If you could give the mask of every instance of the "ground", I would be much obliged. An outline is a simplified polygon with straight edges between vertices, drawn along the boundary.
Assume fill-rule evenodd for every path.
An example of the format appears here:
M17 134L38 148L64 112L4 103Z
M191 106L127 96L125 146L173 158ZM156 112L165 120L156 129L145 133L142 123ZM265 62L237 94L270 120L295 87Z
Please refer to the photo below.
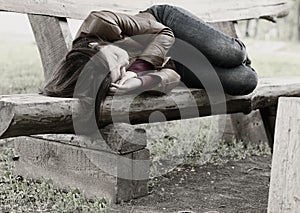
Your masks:
M214 210L220 212L266 212L268 196L271 156L270 151L267 145L261 146L246 145L240 142L220 142L217 148L209 154L206 154L209 159L205 164L199 164L199 159L204 153L196 152L183 162L187 162L190 164L180 164L165 174L152 178L149 182L149 195L129 202L124 202L119 205L107 203L104 199L100 198L92 200L87 198L77 189L59 189L47 180L34 180L19 176L13 175L13 160L14 154L13 143L9 140L2 140L0 144L0 212L8 212L12 211L23 212L34 212L38 211L53 212L134 212L138 213L143 212L176 212L186 210L191 210L198 213L206 212L210 210Z
M222 165L209 164L202 166L185 166L179 167L171 172L152 181L153 185L149 196L141 198L116 206L112 206L111 212L172 212L185 211L189 210L195 212L200 213L213 210L221 213L238 212L267 212L268 193L270 174L270 166L271 158L268 154L264 156L253 156L237 161L232 160Z

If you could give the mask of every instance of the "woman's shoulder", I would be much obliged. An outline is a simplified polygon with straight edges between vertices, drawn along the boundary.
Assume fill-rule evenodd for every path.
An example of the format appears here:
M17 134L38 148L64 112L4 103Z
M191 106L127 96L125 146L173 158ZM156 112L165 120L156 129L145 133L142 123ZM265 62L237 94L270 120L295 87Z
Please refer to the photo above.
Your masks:
M156 21L155 17L151 14L147 12L138 12L140 13L133 15L136 17L143 18L151 20Z

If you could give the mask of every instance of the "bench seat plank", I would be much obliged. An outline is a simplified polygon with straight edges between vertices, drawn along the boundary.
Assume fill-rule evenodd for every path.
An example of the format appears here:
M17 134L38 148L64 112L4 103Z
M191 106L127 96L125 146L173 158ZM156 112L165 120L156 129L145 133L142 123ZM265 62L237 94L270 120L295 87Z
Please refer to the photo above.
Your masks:
M27 0L21 5L18 0L0 0L0 10L17 12L31 14L37 14L78 19L84 19L90 11L107 9L115 11L120 11L130 13L135 13L140 10L142 10L154 4L159 4L163 2L156 0L146 0L142 1L138 0L125 1L115 0L108 1L102 0L97 1L93 0L43 0L39 1L33 0ZM174 4L185 8L191 11L206 21L210 22L214 22L238 20L257 18L271 16L280 17L288 14L287 0L243 0L242 2L237 0L230 0L226 1L220 0L215 0L212 5L211 0L188 0L190 1L182 0L165 0L164 3Z
M276 105L278 100L278 97L284 96L288 97L299 96L300 92L300 82L299 77L295 77L291 78L268 78L262 79L260 84L259 86L255 91L252 97L251 106L252 104L252 109L258 109Z
M20 94L18 95L6 95L0 96L0 138L25 135L49 133L74 133L72 118L72 111L74 117L82 113L82 105L78 99L68 98L59 98L43 96L36 94ZM148 96L138 97L133 100L131 95L115 97L112 103L112 97L108 97L104 103L103 120L102 122L107 124L112 122L110 114L114 114L114 122L128 122L128 116L130 110L130 120L132 124L143 123L149 122L149 117L152 112L159 111L163 112L167 120L171 120L182 119L180 111L187 112L194 107L198 108L200 114L190 113L192 114L185 113L185 118L199 117L211 115L211 104L205 91L200 89L191 89L191 93L187 89L176 88L168 96ZM227 113L250 112L251 110L273 106L277 104L278 97L285 96L300 96L300 78L290 78L286 79L282 78L261 79L257 88L252 94L245 96L228 96L226 97ZM151 118L151 122L161 121L161 117ZM127 104L131 107L127 109L123 106ZM216 114L223 114L226 112L220 112ZM195 97L194 99L191 94Z

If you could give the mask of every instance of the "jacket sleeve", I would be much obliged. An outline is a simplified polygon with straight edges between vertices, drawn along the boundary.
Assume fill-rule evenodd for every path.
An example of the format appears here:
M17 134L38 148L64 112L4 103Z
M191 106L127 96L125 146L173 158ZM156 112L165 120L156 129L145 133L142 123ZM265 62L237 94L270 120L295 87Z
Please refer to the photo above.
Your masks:
M84 21L78 32L77 37L85 35L95 35L107 41L112 42L123 39L128 36L143 35L150 35L144 40L148 41L144 49L138 58L142 59L151 63L157 68L161 68L165 58L166 54L174 42L174 35L171 29L158 22L154 20L149 19L120 13L116 13L109 11L92 11L89 15Z
M163 68L163 69L153 72L151 72L145 75L138 77L139 78L140 78L143 84L141 89L145 89L157 92L163 93L167 93L169 92L179 84L180 80L180 75L175 72L174 70L167 68Z

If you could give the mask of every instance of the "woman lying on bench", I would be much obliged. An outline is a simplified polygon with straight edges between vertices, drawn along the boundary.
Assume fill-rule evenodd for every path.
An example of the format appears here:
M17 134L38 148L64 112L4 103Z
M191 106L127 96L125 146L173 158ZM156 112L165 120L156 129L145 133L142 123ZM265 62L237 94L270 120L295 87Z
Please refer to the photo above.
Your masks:
M108 94L122 94L140 90L157 90L161 92L168 92L178 84L180 80L188 87L199 88L204 88L199 77L213 71L204 67L194 65L199 65L199 61L191 61L184 65L178 61L173 60L166 56L168 52L174 44L175 38L185 42L203 54L211 64L225 92L232 95L245 95L251 93L257 85L257 74L250 66L246 51L245 46L240 40L228 36L217 30L186 10L178 7L167 5L155 5L136 15L129 15L107 11L99 11L91 12L81 26L73 43L72 50L68 53L54 73L53 77L48 81L42 93L50 96L73 97L74 89L83 69L96 69L98 74L104 76L99 92L103 101ZM188 58L188 57L182 49L181 56ZM200 59L201 63L205 63L205 59ZM178 52L178 48L170 52Z

